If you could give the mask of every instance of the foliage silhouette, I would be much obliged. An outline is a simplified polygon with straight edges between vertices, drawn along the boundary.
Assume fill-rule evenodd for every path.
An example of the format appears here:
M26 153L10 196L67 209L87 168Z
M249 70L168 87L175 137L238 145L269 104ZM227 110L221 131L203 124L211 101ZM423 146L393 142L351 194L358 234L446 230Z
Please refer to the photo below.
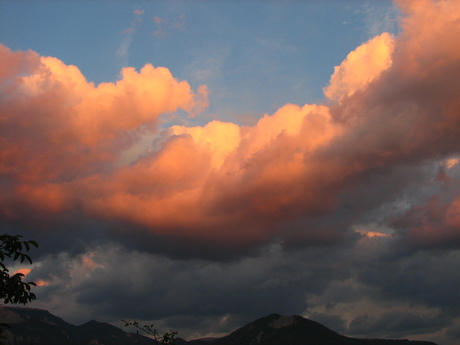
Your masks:
M23 282L24 273L16 273L10 276L9 270L4 262L6 258L10 258L13 262L19 259L22 264L26 259L32 265L32 260L30 256L24 252L29 252L32 246L38 248L38 243L32 240L26 241L21 240L22 236L18 235L1 234L0 237L0 298L4 304L25 304L36 299L36 295L31 290L31 286L36 286L35 282ZM0 326L0 342L6 339L4 334L2 328L10 328L9 324L1 323Z
M25 252L29 252L32 246L38 248L38 243L32 240L28 241L22 241L22 236L18 235L12 235L4 234L0 236L0 299L3 300L4 304L26 304L36 299L36 295L31 290L31 286L36 286L35 282L23 282L24 273L16 273L10 276L9 270L4 262L7 257L14 261L19 259L22 264L26 260L32 265L32 258Z
M154 339L157 344L169 345L173 345L175 342L175 337L178 332L170 330L162 335L159 334L158 330L154 328L154 324L146 325L140 325L139 321L127 320L120 320L125 323L125 327L134 326L137 330L137 332L141 331L145 333L150 337Z

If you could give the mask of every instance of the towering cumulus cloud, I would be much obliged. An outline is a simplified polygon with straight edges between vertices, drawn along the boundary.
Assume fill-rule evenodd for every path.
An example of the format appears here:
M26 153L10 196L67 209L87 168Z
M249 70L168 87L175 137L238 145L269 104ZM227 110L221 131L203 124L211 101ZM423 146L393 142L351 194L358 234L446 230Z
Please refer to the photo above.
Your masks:
M192 113L206 106L206 87L201 87L195 95L188 83L174 79L168 69L146 65L138 72L131 68L124 68L121 72L121 79L115 83L104 83L97 86L87 82L76 66L68 66L56 58L39 56L33 52L11 52L6 46L1 46L2 73L1 100L2 148L1 172L4 189L2 195L2 208L7 217L20 217L22 203L45 212L59 212L78 205L84 207L91 197L86 190L85 178L90 180L101 174L113 172L123 150L129 148L143 131L155 132L161 114L183 109ZM83 188L78 197L74 192L79 186Z
M112 224L126 224L115 228L117 236L138 234L237 247L259 244L278 239L287 244L307 245L335 243L346 238L355 224L383 206L402 200L406 206L395 218L382 218L382 226L393 227L397 234L415 243L432 244L460 241L460 181L447 171L455 171L457 165L441 163L460 154L460 47L456 43L460 34L460 3L456 1L399 1L404 14L401 33L396 37L384 33L368 41L349 54L341 65L336 67L325 93L329 105L285 105L273 114L263 116L253 127L214 121L202 127L173 126L159 133L157 143L129 165L119 165L121 152L134 144L141 133L155 133L162 114L183 110L193 114L206 106L207 92L203 85L195 93L187 82L176 80L166 68L147 65L138 72L132 68L123 68L119 82L96 85L87 82L78 69L51 57L42 57L34 52L13 52L5 46L0 46L1 110L1 212L5 223L28 217L35 224L48 217L71 214L105 223L109 234ZM418 201L416 192L428 182L434 184L430 196ZM444 178L433 179L432 166L444 168ZM388 186L377 191L376 182Z
M364 88L383 72L382 71L390 67L392 62L392 56L394 45L393 37L386 32L362 45L348 55L341 65L336 67L330 81L330 85L324 90L325 95L330 99L335 101L340 100L344 97L352 95L357 91Z

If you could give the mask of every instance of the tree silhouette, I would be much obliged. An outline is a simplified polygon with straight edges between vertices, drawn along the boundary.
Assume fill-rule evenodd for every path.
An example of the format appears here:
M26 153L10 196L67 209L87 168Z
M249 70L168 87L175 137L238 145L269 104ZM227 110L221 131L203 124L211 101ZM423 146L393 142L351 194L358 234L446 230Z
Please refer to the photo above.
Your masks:
M26 241L21 240L22 236L16 235L2 234L0 237L0 300L3 300L3 304L25 304L36 299L36 295L31 292L31 286L36 286L35 282L26 282L22 281L24 274L19 272L12 275L9 274L9 270L4 262L8 257L12 262L19 259L22 264L26 260L32 265L32 259L24 252L29 252L31 246L38 248L38 243L32 240ZM2 327L10 328L8 324L0 323L0 341L5 337L2 330Z
M139 321L125 320L121 320L125 323L125 327L134 326L137 330L138 334L139 330L144 332L150 337L154 339L157 344L168 345L173 345L175 342L175 337L178 332L170 330L165 333L161 336L157 329L155 329L153 324L149 325L140 325Z
M38 248L38 242L31 240L27 241L23 241L21 235L14 235L4 234L0 236L0 300L3 300L3 304L26 304L36 299L36 295L31 291L31 287L37 285L33 282L24 282L23 280L24 274L19 272L12 275L10 275L9 270L5 263L5 259L9 258L11 261L15 261L19 259L22 264L25 260L32 264L32 260L30 256L26 254L31 248L31 246Z

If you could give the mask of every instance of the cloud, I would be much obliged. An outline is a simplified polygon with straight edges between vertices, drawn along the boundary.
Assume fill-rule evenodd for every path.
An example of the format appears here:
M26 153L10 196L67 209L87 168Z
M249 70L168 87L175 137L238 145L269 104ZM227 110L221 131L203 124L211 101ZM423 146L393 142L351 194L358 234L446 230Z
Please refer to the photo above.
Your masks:
M163 38L167 37L169 33L173 30L184 31L185 29L185 15L181 14L179 17L173 20L156 16L152 17L158 29L152 33L152 35L159 38Z
M165 37L166 34L163 29L163 25L164 19L160 17L156 17L156 15L153 19L157 26L157 30L153 33L154 36L161 37Z
M359 316L352 321L349 328L349 332L352 334L361 336L371 334L375 334L381 337L394 338L400 338L405 336L408 331L414 334L426 333L435 330L447 321L442 316L434 314L422 315L406 313L407 311L393 311L384 314L377 318L366 316L368 315Z
M410 241L423 247L427 246L430 247L434 245L457 247L460 241L460 214L459 210L460 200L458 196L454 199L446 200L440 194L431 198L428 203L421 205L417 205L413 207L402 216L395 220L395 225L406 230L406 235ZM458 188L456 190L458 194Z
M394 40L392 36L385 32L366 43L358 47L357 49L350 53L340 66L336 67L330 81L330 85L324 89L325 95L330 99L336 101L340 100L344 97L353 95L357 91L364 88L381 74L385 70L391 66L392 55L394 47Z
M399 1L403 14L400 33L395 38L385 32L358 47L336 68L325 91L325 105L285 105L248 126L216 120L202 126L174 126L159 130L163 116L182 110L192 116L208 105L208 89L203 86L194 91L188 82L176 80L167 68L148 65L139 70L123 68L117 83L89 84L76 66L31 51L15 52L0 44L1 116L1 222L5 229L38 239L45 250L27 276L40 282L38 306L53 306L56 313L69 318L78 310L84 322L87 315L115 322L117 318L139 318L170 326L183 325L187 335L225 332L270 312L314 315L350 333L433 338L438 336L451 342L458 329L458 269L460 221L459 167L460 107L460 49L454 43L460 35L460 4L455 1ZM143 134L155 135L155 142L125 163L122 155L135 146Z
M7 77L2 87L2 180L5 181L2 200L4 213L13 218L18 217L26 205L41 212L60 212L71 209L83 194L84 190L77 191L80 183L94 179L97 174L110 172L116 165L121 151L130 147L137 136L144 131L155 132L161 115L181 109L192 112L206 104L205 89L201 88L198 95L194 94L188 82L175 80L168 69L146 65L138 72L132 68L124 68L121 73L121 79L115 83L102 83L97 86L87 82L76 66L68 66L56 58L40 57L35 53L15 53L2 45L2 58L10 64L21 64L27 73ZM22 207L15 208L13 200L22 203Z
M104 245L72 258L62 254L43 259L30 275L31 280L39 275L51 284L40 287L37 305L46 304L61 305L60 314L70 318L72 322L84 322L87 315L74 313L75 306L63 304L60 297L64 295L84 308L89 308L94 315L112 321L125 317L145 319L149 317L153 319L177 316L192 316L198 310L204 315L238 314L249 303L252 307L252 314L245 316L247 320L275 309L286 313L295 310L300 313L303 307L292 299L288 301L274 291L289 291L290 295L302 298L307 276L298 276L298 284L287 284L286 278L296 269L278 246L271 247L259 257L240 260L224 264L205 262L173 260L152 254L129 251L117 246ZM240 298L227 298L239 294ZM323 283L318 281L316 289ZM94 309L95 304L99 305L98 310ZM120 303L112 303L115 298ZM126 308L131 309L126 315ZM117 266L116 270L108 269ZM144 298L149 295L148 301Z
M192 113L207 105L207 89L201 86L195 95L187 82L176 80L166 68L146 65L138 72L131 68L123 68L119 82L96 85L87 82L76 66L67 66L56 58L38 56L34 53L13 53L3 46L2 50L7 62L35 60L22 68L29 73L11 77L4 87L4 141L9 143L3 151L3 168L12 184L2 198L5 212L11 216L18 212L19 206L11 207L11 199L42 212L58 213L76 209L97 220L130 224L140 233L208 242L226 246L244 246L259 245L281 237L290 242L331 243L344 240L350 232L351 218L337 215L352 194L355 217L372 209L357 205L366 198L369 180L382 173L389 179L391 172L408 165L420 166L424 162L454 155L458 152L458 112L460 105L458 85L452 82L459 73L459 49L450 43L459 33L453 22L459 14L443 3L430 4L402 7L409 12L403 22L404 31L396 38L384 33L358 47L337 67L325 92L332 103L328 106L287 104L271 115L265 115L253 127L215 121L201 127L173 127L163 131L161 147L145 154L127 166L117 166L121 151L129 149L142 131L154 132L161 115L181 108ZM457 236L456 200L445 213L451 230L445 232L447 239ZM385 203L398 198L394 189L380 197ZM340 226L325 225L325 218L333 215ZM410 239L429 230L412 229ZM435 23L426 30L426 22ZM429 175L419 177L426 181Z
M279 243L267 246L257 254L226 262L207 260L176 260L159 255L131 250L112 243L105 243L99 246L88 248L86 252L73 256L67 254L49 255L41 259L27 277L33 281L40 277L48 284L37 288L38 300L33 303L35 307L53 307L55 312L66 320L79 324L91 317L115 323L124 317L156 323L157 327L178 329L182 338L198 337L213 334L225 334L250 321L275 311L284 314L302 314L345 334L356 336L393 337L407 337L415 339L451 326L459 307L451 300L458 294L455 289L457 278L455 265L458 255L451 252L436 257L420 253L416 255L406 254L398 258L387 258L395 244L389 238L366 238L348 246L318 247L288 253ZM434 277L427 277L427 272L436 273ZM221 322L227 314L226 322Z
M142 17L146 11L137 9L133 12L134 16L129 27L122 32L122 40L116 54L118 58L122 61L124 67L128 65L129 52L130 46L132 42L134 34L140 24L142 20Z
M394 2L390 7L388 3L365 2L362 11L364 15L364 21L365 21L368 33L371 36L377 36L383 32L398 32L398 20L401 14L398 6Z

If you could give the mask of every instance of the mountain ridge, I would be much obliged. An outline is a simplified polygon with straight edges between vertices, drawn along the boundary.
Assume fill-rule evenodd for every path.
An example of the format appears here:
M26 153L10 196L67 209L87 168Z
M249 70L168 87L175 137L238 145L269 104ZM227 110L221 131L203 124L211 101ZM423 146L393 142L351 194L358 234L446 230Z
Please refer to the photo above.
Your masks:
M113 325L92 320L77 326L70 324L46 310L31 308L1 306L0 311L0 323L10 323L11 329L5 331L9 338L4 345L28 345L32 343L36 345L88 345L92 344L109 345L158 345L154 340L139 334L129 333ZM277 314L271 314L246 324L225 336L211 340L196 339L188 341L180 338L176 338L176 345L319 345L436 345L435 343L425 341L385 339L361 339L344 336L315 321L296 315L289 316Z
M256 320L213 342L213 345L318 345L316 344L325 345L436 345L435 343L423 341L412 341L405 339L401 340L397 339L362 339L343 336L336 332L315 321L307 319L299 315L287 316L276 314L272 314Z

